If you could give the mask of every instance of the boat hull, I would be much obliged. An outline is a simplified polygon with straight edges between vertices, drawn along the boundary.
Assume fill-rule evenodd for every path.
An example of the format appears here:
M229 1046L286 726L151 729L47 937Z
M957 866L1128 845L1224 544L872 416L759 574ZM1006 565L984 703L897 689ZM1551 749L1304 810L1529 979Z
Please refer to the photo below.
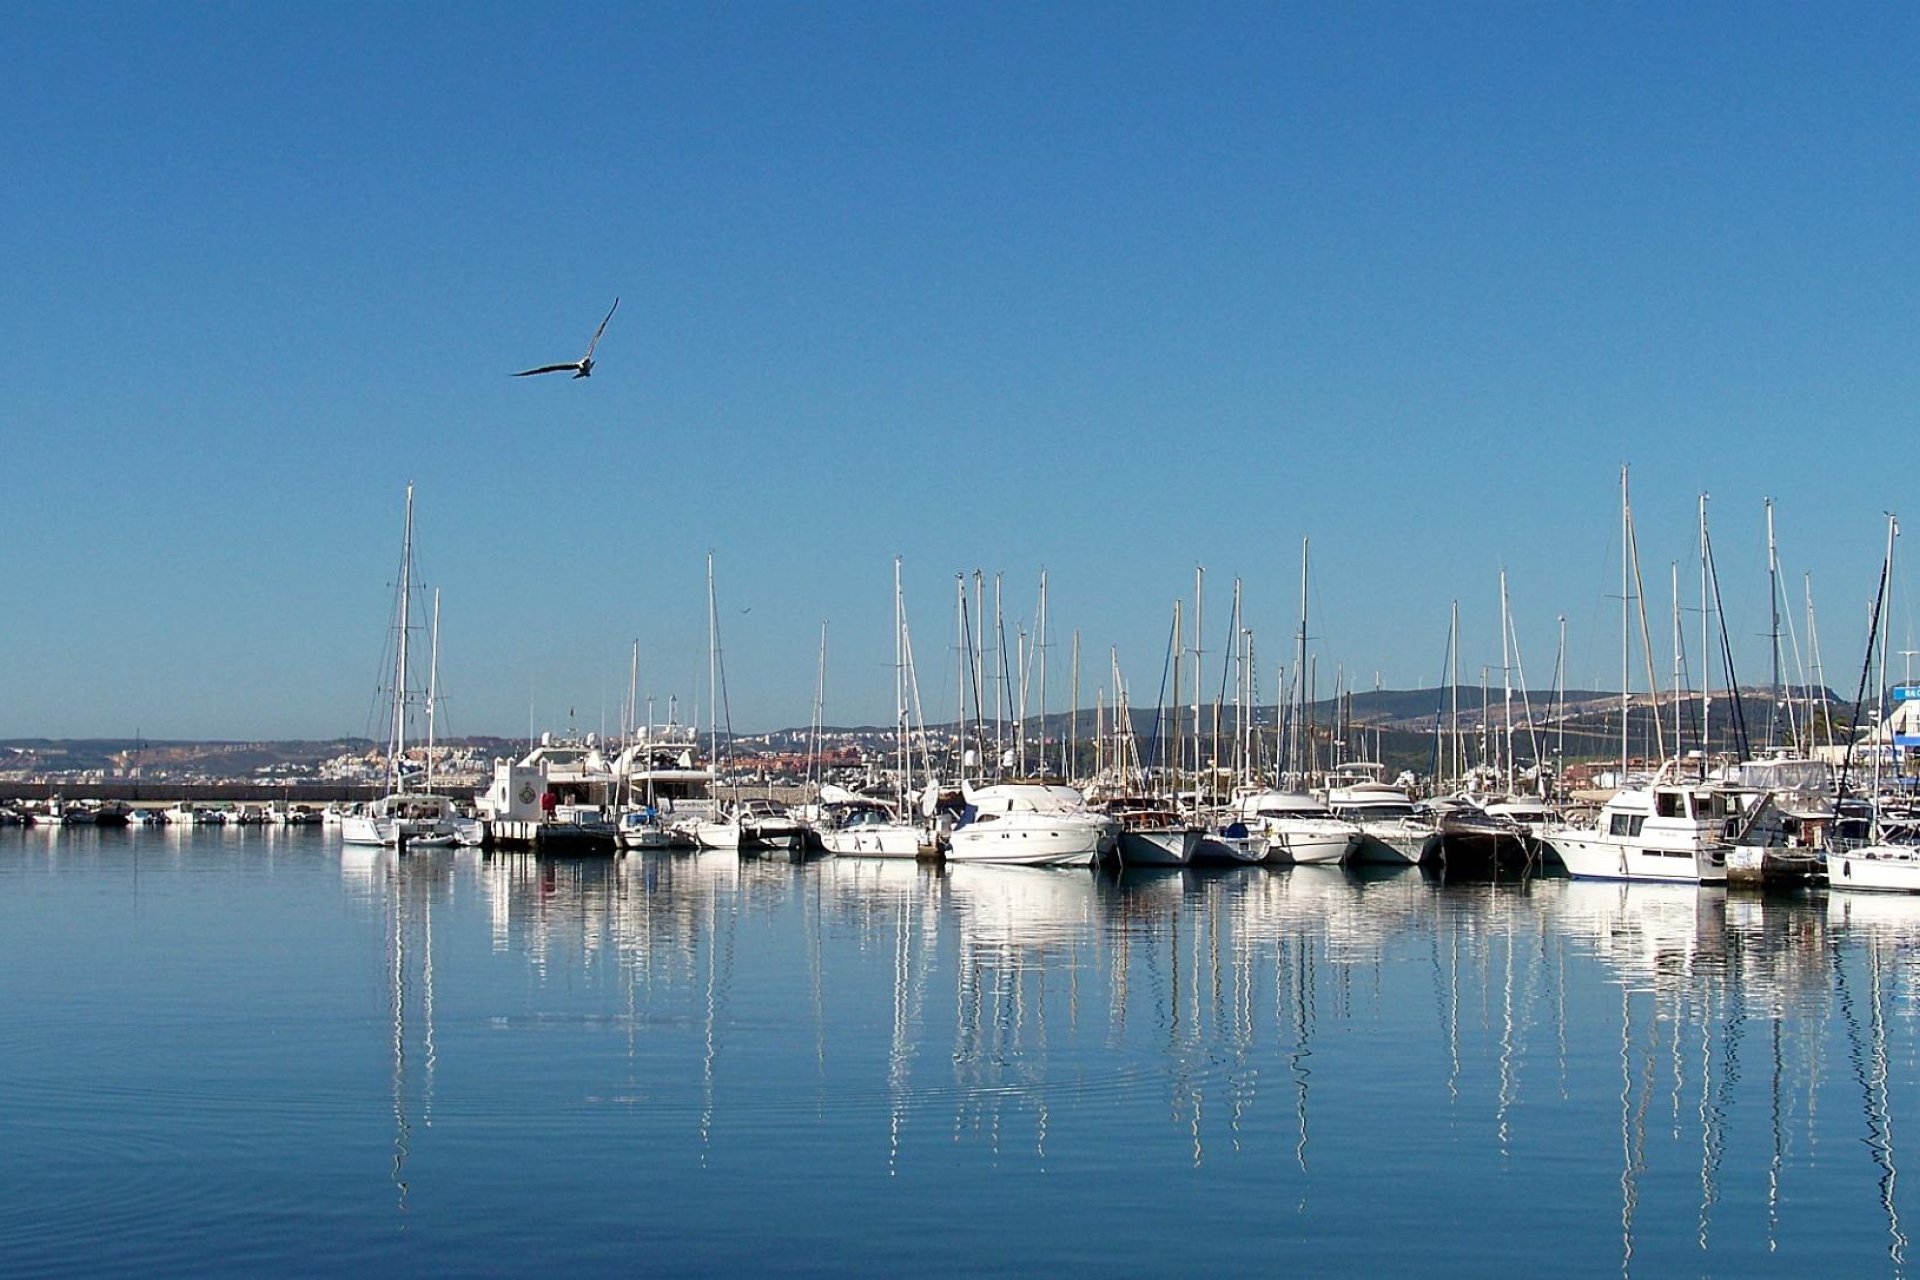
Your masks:
M1118 856L1122 866L1183 866L1191 862L1201 841L1201 834L1191 827L1123 829L1119 837Z
M1311 865L1335 864L1346 861L1359 842L1359 831L1345 824L1310 820L1288 821L1268 821L1266 829L1267 844L1266 861L1274 864Z
M1000 822L989 829L960 826L951 834L948 858L953 862L1016 866L1091 866L1106 842L1104 829L1096 826L1057 822L1044 827L1022 827Z
M851 856L907 859L918 857L921 849L921 833L917 827L900 824L866 824L856 827L822 830L817 833L825 850L837 856Z
M1715 884L1727 882L1726 846L1712 845L1689 849L1632 844L1596 833L1582 834L1555 832L1547 839L1570 875L1576 878L1679 883Z
M1875 846L1844 852L1828 852L1827 860L1829 886L1832 890L1895 893L1920 893L1920 852L1903 846Z
M1395 866L1420 865L1437 847L1437 835L1430 830L1414 827L1404 827L1394 823L1362 824L1360 837L1349 858L1354 864Z
M1267 836L1251 834L1231 836L1216 832L1207 832L1202 834L1191 860L1198 865L1250 865L1265 861L1269 848Z

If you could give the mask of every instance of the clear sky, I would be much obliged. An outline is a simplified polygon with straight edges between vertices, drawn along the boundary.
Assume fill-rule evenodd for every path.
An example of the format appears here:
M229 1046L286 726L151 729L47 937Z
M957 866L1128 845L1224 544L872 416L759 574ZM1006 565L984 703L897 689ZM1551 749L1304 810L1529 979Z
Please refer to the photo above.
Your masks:
M1772 498L1795 610L1811 573L1828 683L1852 693L1888 511L1912 488L1920 233L1920 8L1769 4L1123 5L1119 4L13 5L0 61L8 121L0 137L0 442L8 587L0 620L0 736L294 737L366 732L389 613L406 482L416 483L420 572L441 589L444 728L459 734L615 726L636 638L647 692L705 698L704 553L714 551L735 727L807 722L822 620L829 620L828 721L891 719L891 557L902 555L924 703L950 716L954 574L1004 572L1008 626L1033 625L1040 569L1051 574L1051 705L1063 705L1068 635L1081 632L1085 706L1117 645L1137 705L1157 692L1172 604L1207 566L1208 663L1218 662L1232 578L1242 577L1267 699L1297 623L1300 539L1313 539L1313 641L1324 695L1339 664L1364 688L1438 682L1451 600L1461 601L1463 671L1500 664L1497 574L1505 566L1529 684L1548 686L1564 614L1572 685L1618 687L1618 467L1629 463L1655 636L1665 637L1670 561L1694 604L1694 502L1706 490L1743 680L1766 671L1763 499ZM517 368L575 358L617 294L591 379L508 377ZM1894 649L1920 649L1901 600Z

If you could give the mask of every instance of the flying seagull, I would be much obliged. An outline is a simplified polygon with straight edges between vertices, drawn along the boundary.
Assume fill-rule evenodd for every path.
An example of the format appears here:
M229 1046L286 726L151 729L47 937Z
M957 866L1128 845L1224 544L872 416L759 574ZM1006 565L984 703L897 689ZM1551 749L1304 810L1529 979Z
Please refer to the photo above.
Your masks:
M572 371L576 379L590 377L593 364L593 352L612 315L620 303L617 296L615 302L596 330L584 356L577 362L554 364L518 372L512 375L518 377L566 371Z

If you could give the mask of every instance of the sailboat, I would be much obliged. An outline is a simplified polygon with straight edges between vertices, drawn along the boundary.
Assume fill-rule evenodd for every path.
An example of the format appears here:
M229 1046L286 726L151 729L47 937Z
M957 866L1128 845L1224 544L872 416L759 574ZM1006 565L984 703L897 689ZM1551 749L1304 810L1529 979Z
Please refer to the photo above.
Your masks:
M819 802L824 818L815 831L825 849L832 854L892 858L916 858L927 841L920 825L913 820L908 796L912 774L911 740L908 694L911 655L901 585L901 561L894 557L896 750L894 799L891 804L866 795L827 785L820 787Z
M1828 882L1833 890L1842 890L1920 893L1920 844L1912 843L1920 836L1910 823L1896 827L1880 806L1881 763L1896 743L1892 718L1883 716L1867 740L1874 758L1874 813L1871 843L1851 849L1835 848L1827 853ZM1880 688L1885 688L1887 639L1884 614L1890 590L1893 546L1898 533L1897 518L1889 516L1887 547L1879 594L1874 605L1873 626L1879 645ZM1870 635L1867 667L1871 667L1876 636ZM1863 689L1867 672L1863 667Z
M693 825L693 835L702 849L735 851L743 853L774 852L805 853L804 828L780 805L767 798L738 799ZM720 760L719 733L722 716L726 717L729 750L732 734L721 661L721 647L712 552L707 553L707 585L709 636L709 676L710 756L718 772Z
M341 825L343 842L355 845L400 846L450 845L456 841L452 800L427 790L409 791L413 771L406 764L408 711L419 696L411 690L410 643L412 627L410 613L413 584L413 485L406 487L404 532L397 602L396 651L387 754L386 794L362 811L344 816Z

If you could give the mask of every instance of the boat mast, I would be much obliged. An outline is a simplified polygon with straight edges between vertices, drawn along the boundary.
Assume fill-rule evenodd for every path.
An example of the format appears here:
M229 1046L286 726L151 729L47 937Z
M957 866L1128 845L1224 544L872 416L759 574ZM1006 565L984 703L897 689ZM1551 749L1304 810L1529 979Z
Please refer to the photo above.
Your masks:
M1556 661L1555 689L1556 697L1556 770L1564 764L1565 701L1565 657L1566 615L1559 615L1557 620L1559 625L1559 640Z
M1039 664L1039 734L1040 776L1048 776L1047 727L1048 693L1047 685L1048 647L1048 571L1043 567L1040 577L1040 596L1038 617L1036 627L1036 648Z
M1170 639L1171 689L1162 688L1169 714L1167 718L1173 737L1167 757L1171 764L1170 780L1176 804L1180 790L1180 775L1186 765L1182 729L1184 718L1180 711L1182 665L1185 649L1183 622L1183 602L1177 597L1173 603L1173 625Z
M1303 535L1301 561L1300 623L1297 660L1294 677L1296 712L1289 743L1294 758L1292 763L1296 778L1295 784L1302 792L1307 788L1306 774L1310 767L1310 743L1306 737L1307 688L1306 681L1309 675L1308 646L1308 583L1309 539Z
M440 609L440 589L436 587L434 591L430 640L429 680L426 699L427 724L425 790L430 794L433 790L433 769L435 752L438 636Z
M406 706L409 677L409 647L413 520L413 486L410 481L406 487L402 561L400 574L397 652L389 759L389 792L400 790L401 764L406 749L405 738Z
M1813 719L1813 701L1817 689L1822 711L1821 722L1826 732L1826 744L1830 749L1833 744L1832 724L1833 718L1824 681L1824 667L1819 648L1810 572L1805 577L1805 584L1808 627L1808 643L1810 672L1808 696L1809 704L1809 721L1808 740L1811 749L1814 740Z
M1631 608L1630 591L1631 587L1629 542L1631 526L1629 498L1629 468L1623 464L1621 471L1621 588L1622 608L1621 623L1622 639L1621 752L1619 786L1625 788L1630 763L1631 649L1630 639Z
M828 630L828 620L822 619L815 696L813 703L807 779L809 786L817 791L820 776L819 767L820 746L823 728L824 703Z
M1204 731L1201 717L1202 697L1203 591L1204 567L1196 564L1192 662L1193 671L1192 720L1193 742L1192 775L1196 808L1202 803L1200 781Z
M1503 791L1510 796L1513 792L1515 772L1513 759L1512 680L1511 629L1506 571L1503 565L1499 572L1503 665L1503 706L1504 738Z
M1770 705L1766 739L1766 747L1771 749L1777 745L1777 735L1782 690L1777 546L1775 536L1773 502L1770 496L1764 500L1769 577L1770 639L1771 670Z
M1078 707L1080 696L1080 630L1076 627L1072 633L1071 664L1071 693L1068 742L1065 772L1070 779L1078 776L1077 754Z
M1880 629L1879 642L1879 678L1876 690L1876 720L1887 736L1884 749L1877 742L1874 754L1874 813L1877 824L1883 758L1889 756L1895 747L1890 707L1887 700L1889 639L1892 628L1888 610L1893 590L1892 563L1894 544L1898 534L1897 517L1888 514L1889 528L1885 563L1887 567L1882 591L1883 601L1880 609L1884 622Z
M905 630L901 582L901 558L897 553L893 560L895 657L894 672L896 715L896 816L905 817L910 773L910 755L905 684L905 663L904 654Z
M1451 783L1457 787L1461 785L1464 776L1462 766L1463 745L1460 733L1459 708L1459 641L1458 600L1451 602L1449 639L1450 657L1450 685L1449 744L1451 755Z
M631 803L631 775L637 758L638 734L637 673L639 642L637 636L632 642L629 685L623 727L625 746L626 765L621 775L621 794L623 806Z
M1710 578L1706 515L1707 493L1699 494L1698 509L1699 514L1702 652L1701 727L1700 741L1703 751L1711 753L1711 666L1712 660L1711 637Z
M1672 673L1673 723L1676 757L1683 754L1684 744L1682 725L1682 710L1686 699L1683 695L1682 670L1684 661L1682 615L1679 591L1678 564L1676 560L1670 562L1671 591L1673 604L1672 613L1673 667ZM1707 755L1702 742L1702 756Z

